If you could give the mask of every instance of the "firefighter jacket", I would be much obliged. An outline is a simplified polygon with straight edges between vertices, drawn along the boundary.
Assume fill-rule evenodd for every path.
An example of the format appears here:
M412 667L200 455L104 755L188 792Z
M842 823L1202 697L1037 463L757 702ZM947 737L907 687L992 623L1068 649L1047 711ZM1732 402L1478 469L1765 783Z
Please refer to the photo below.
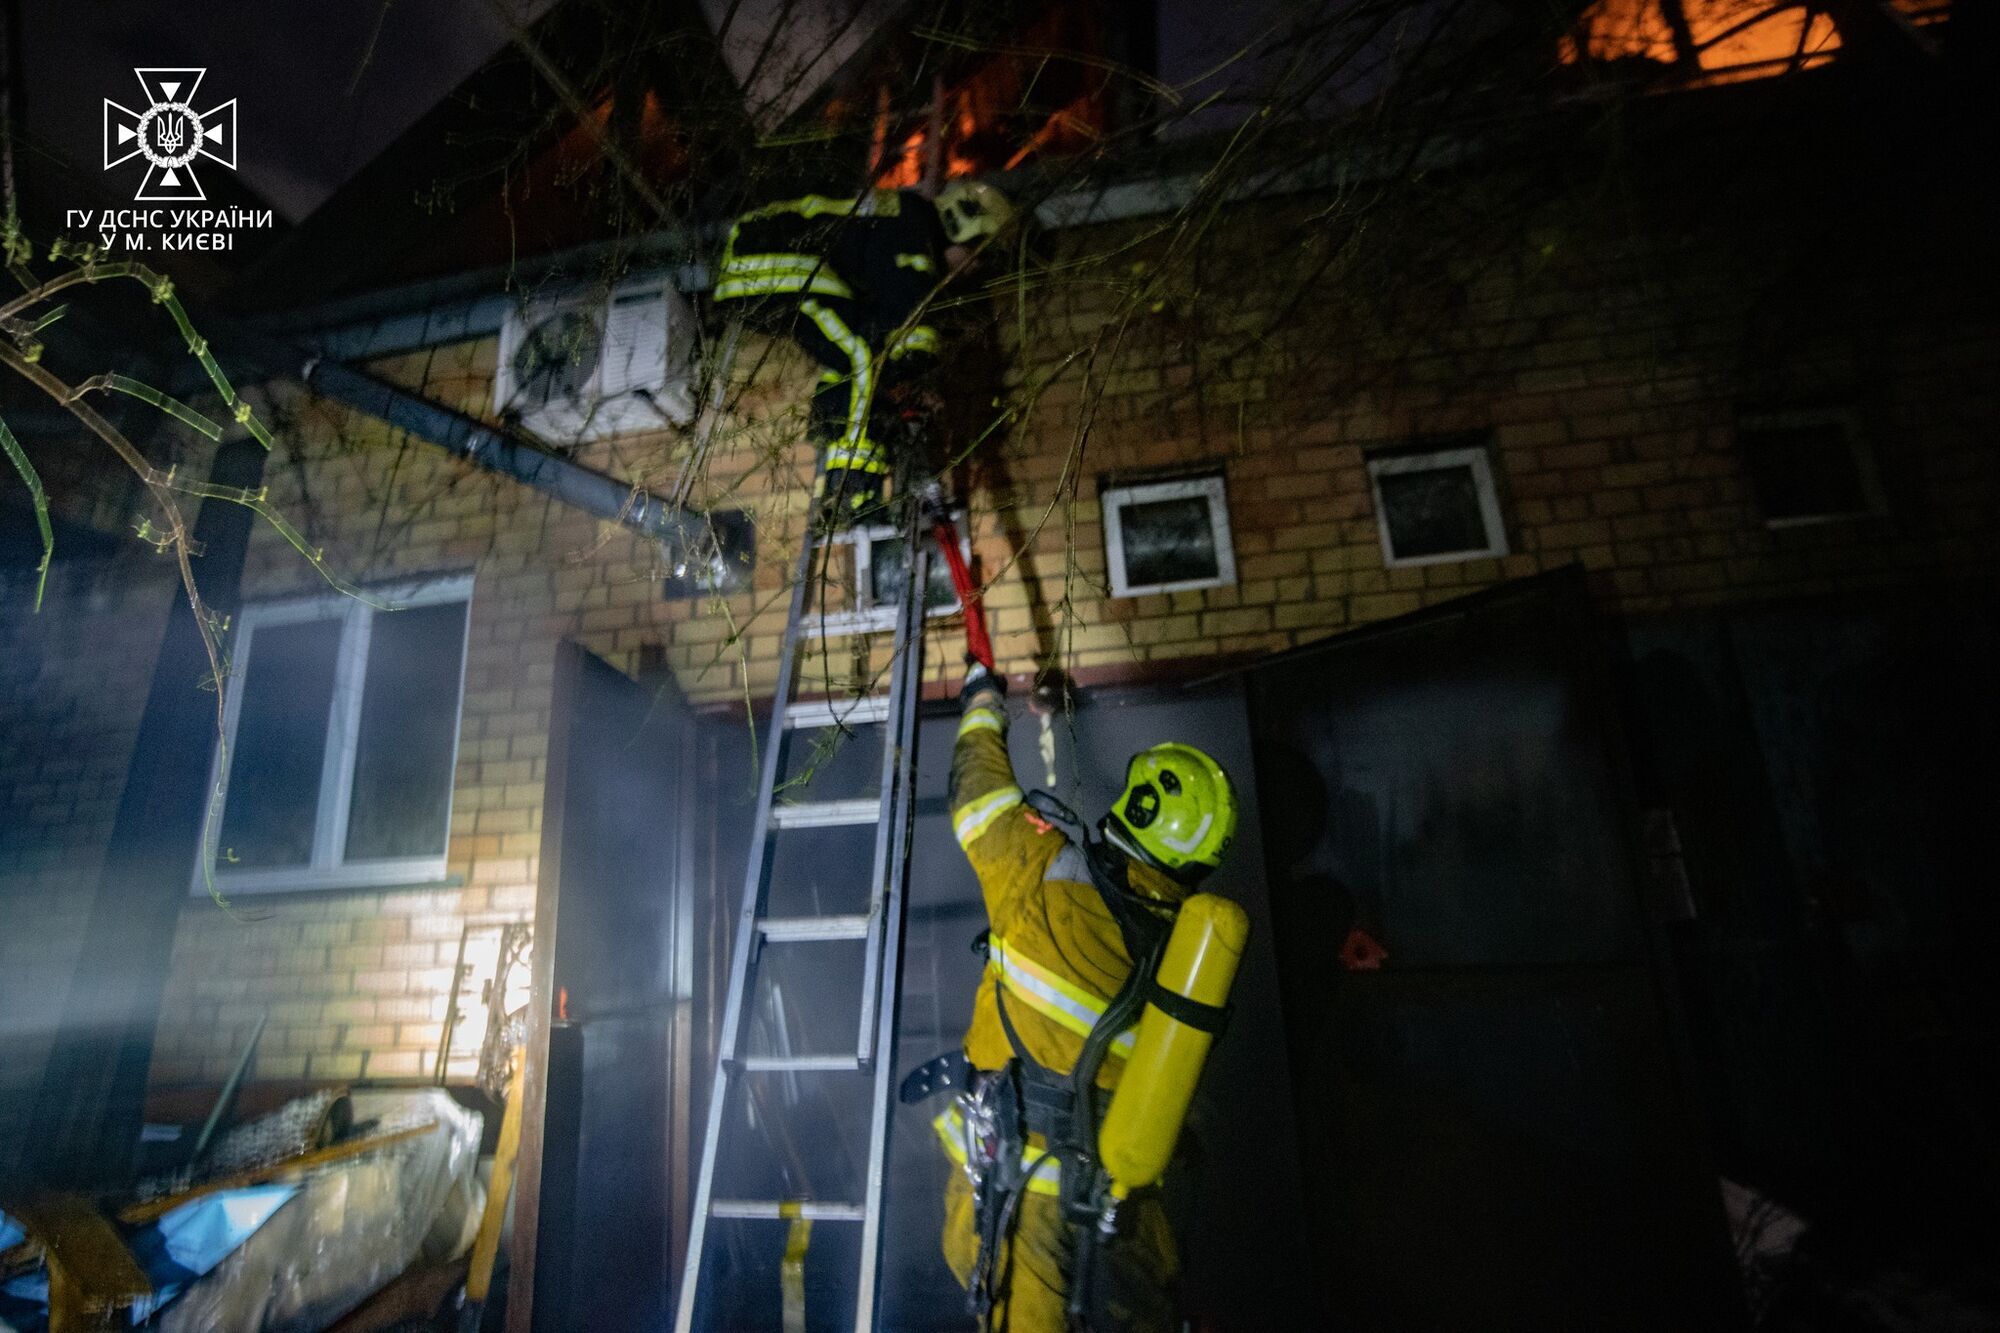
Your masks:
M956 835L978 876L990 925L989 956L963 1047L972 1066L998 1070L1016 1055L1000 1019L1001 1002L1028 1055L1059 1074L1071 1071L1093 1023L1133 969L1120 929L1092 881L1084 851L1028 808L1009 762L1003 701L997 690L974 693L963 713L953 757L949 802ZM1066 1333L1073 1236L1059 1203L1060 1167L1039 1134L1031 1134L1022 1152L1023 1194L991 1270L1003 1276L987 1326L1019 1333ZM1127 1202L1119 1233L1100 1260L1101 1326L1125 1333L1168 1333L1180 1327L1172 1298L1180 1265L1173 1236L1157 1194L1146 1190ZM942 1246L947 1263L963 1287L975 1282L981 1250L978 1206L965 1168L982 1150L956 1103L933 1123L955 1166L947 1181ZM1187 892L1163 873L1132 862L1127 887L1140 893L1177 903ZM1114 1087L1134 1038L1129 1031L1112 1044L1097 1077L1100 1087Z
M939 349L938 332L922 311L944 273L945 234L932 203L913 191L876 191L857 197L813 195L771 203L742 215L728 234L714 295L718 301L753 301L765 324L782 315L797 343L822 366L814 413L815 433L829 442L828 467L883 471L887 464L868 430L869 417L887 391L928 374Z
M964 1046L969 1060L978 1069L1002 1068L1015 1054L1000 1020L1000 997L1028 1055L1051 1070L1066 1074L1078 1059L1084 1039L1112 996L1121 989L1133 966L1118 925L1094 884L1084 851L1027 807L1013 773L1006 745L1006 716L997 691L975 693L963 713L953 758L950 802L955 834L978 875L991 930L988 960ZM1128 887L1137 893L1177 904L1187 891L1163 873L1135 861L1129 864ZM1135 1037L1129 1030L1113 1042L1097 1080L1100 1087L1113 1088Z

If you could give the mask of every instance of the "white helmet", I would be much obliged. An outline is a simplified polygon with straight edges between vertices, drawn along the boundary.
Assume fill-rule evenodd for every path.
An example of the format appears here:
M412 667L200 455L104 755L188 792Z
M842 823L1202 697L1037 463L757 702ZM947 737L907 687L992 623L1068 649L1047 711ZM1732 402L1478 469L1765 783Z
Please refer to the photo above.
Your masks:
M994 186L979 181L960 180L949 183L939 194L934 204L948 238L953 245L967 245L1000 232L1013 217L1015 210L1005 194Z

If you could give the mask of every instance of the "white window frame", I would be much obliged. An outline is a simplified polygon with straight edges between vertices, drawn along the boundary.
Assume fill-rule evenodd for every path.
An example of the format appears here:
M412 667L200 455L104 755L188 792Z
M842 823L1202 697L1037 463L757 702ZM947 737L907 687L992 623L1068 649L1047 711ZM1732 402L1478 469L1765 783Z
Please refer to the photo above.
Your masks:
M212 851L217 855L227 807L228 756L233 758L242 699L259 628L332 620L342 621L321 775L311 865L238 870L219 860L214 869L214 889L227 893L255 893L433 884L445 881L449 839L448 813L445 846L433 855L347 862L342 859L348 830L367 662L375 607L354 597L334 593L251 604L239 611L231 653L235 675L225 707L224 737L212 760L208 790L215 799L205 845L196 858L191 894L206 895L211 890L203 867ZM446 803L449 810L462 731L465 663L468 655L472 575L465 574L370 589L369 598L387 607L408 608L454 602L467 603L466 630L461 640L450 764L447 769Z
M1100 497L1109 573L1114 597L1129 597L1235 585L1237 577L1224 476L1220 473L1198 478L1116 485L1104 488ZM1194 498L1206 499L1218 571L1212 577L1137 585L1129 581L1125 557L1122 509L1130 505Z
M850 609L813 616L813 627L829 635L868 633L894 629L897 612L896 605L877 606L874 602L872 587L872 547L877 541L900 539L907 535L899 528L888 524L851 528L827 542L826 546L847 545L852 550L855 606ZM961 555L970 567L971 553L964 510L953 513ZM928 610L927 617L934 618L959 614L961 605L955 587L950 601Z
M1490 454L1483 444L1370 458L1366 465L1385 568L1404 568L1503 557L1511 553L1498 496ZM1488 542L1484 547L1419 556L1397 556L1380 482L1382 476L1468 467L1473 476L1477 501Z
M1765 528L1776 530L1845 522L1882 515L1887 512L1887 500L1872 451L1865 443L1855 412L1835 408L1746 414L1739 416L1735 429L1735 440L1746 479L1749 475L1748 451L1741 438L1746 431L1823 426L1837 426L1856 469L1863 507L1845 511L1778 517L1765 516L1751 489Z

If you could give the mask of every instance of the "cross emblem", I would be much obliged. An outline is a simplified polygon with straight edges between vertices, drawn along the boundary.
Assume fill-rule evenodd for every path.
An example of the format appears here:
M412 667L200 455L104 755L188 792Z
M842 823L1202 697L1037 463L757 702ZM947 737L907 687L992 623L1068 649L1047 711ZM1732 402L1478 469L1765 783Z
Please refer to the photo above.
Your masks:
M231 99L206 112L196 112L193 103L205 68L136 68L135 72L148 103L144 111L136 111L104 98L104 166L106 170L142 155L149 165L134 199L141 201L184 202L206 199L193 165L197 157L207 157L234 171L236 164L236 99Z

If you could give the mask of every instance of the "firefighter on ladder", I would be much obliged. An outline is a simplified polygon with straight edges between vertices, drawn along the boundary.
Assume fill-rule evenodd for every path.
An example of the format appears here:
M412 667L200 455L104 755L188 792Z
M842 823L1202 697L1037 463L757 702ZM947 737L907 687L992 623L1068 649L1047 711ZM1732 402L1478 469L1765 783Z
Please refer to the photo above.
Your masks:
M933 202L917 190L871 190L856 198L813 194L768 204L741 215L728 235L715 288L715 300L742 303L746 323L766 333L786 333L822 367L809 418L809 435L826 450L816 506L825 526L837 530L869 518L879 510L896 432L882 427L904 412L919 414L925 379L940 349L937 329L925 318L925 308L940 283L967 265L977 246L1000 233L1013 214L1005 195L987 183L951 182Z
M1024 794L1008 760L1003 677L974 660L966 683L950 781L954 832L979 878L990 927L984 939L988 959L962 1049L920 1067L903 1085L906 1103L947 1087L959 1095L933 1123L955 1165L946 1195L945 1256L986 1330L1043 1333L1082 1328L1150 1333L1180 1328L1174 1302L1178 1254L1153 1181L1164 1170L1245 940L1242 909L1194 888L1216 867L1231 843L1239 812L1231 781L1216 760L1190 745L1158 744L1130 760L1126 789L1092 837L1067 808L1040 792ZM1160 1058L1161 1040L1184 1050L1178 1069ZM1166 982L1177 965L1184 980L1176 995ZM1151 1167L1132 1165L1134 1142Z

